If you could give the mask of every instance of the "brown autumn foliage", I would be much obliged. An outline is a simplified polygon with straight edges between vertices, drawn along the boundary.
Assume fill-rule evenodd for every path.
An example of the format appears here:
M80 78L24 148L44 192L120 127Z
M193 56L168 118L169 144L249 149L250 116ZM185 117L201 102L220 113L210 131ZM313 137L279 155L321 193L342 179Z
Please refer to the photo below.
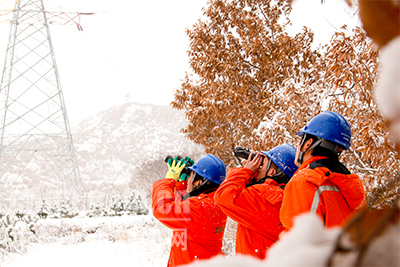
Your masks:
M184 110L189 122L188 128L183 129L189 139L204 146L207 152L218 155L230 167L238 163L233 155L233 149L238 146L244 146L256 150L268 150L277 145L288 142L296 145L296 133L314 116L327 109L343 114L350 122L353 130L352 149L342 155L342 161L355 173L360 175L365 185L370 206L383 206L391 204L398 193L399 183L394 179L400 162L400 157L393 144L388 138L386 125L373 100L372 87L376 83L379 66L378 53L361 29L355 29L351 34L345 33L345 28L333 36L330 44L319 50L312 48L313 33L306 28L295 36L291 36L284 30L291 10L291 1L251 0L210 0L204 11L204 17L191 28L187 30L191 43L188 53L193 75L187 74L180 88L176 90L172 107Z

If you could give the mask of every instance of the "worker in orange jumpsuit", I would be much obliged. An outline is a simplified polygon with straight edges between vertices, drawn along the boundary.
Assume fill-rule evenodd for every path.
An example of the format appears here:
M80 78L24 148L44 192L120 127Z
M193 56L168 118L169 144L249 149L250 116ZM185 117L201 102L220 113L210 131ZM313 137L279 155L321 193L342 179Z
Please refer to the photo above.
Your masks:
M184 265L199 259L208 259L214 256L222 253L222 243L227 217L216 204L214 200L215 191L225 178L226 170L225 164L217 157L208 153L194 165L187 168L191 170L191 174L187 180L187 194L181 197L182 189L178 193L176 186L181 176L181 173L186 164L185 160L178 160L178 158L168 162L169 169L165 179L158 180L153 184L152 199L152 207L154 216L162 223L173 230L170 256L168 262L169 267Z
M250 155L244 167L230 169L226 179L218 189L214 197L215 201L228 216L238 223L236 239L236 253L252 256L259 259L265 259L268 249L279 239L279 235L284 229L280 222L279 213L283 197L283 188L298 168L294 163L296 150L292 145L287 144L278 146L267 152L258 153L252 160Z
M296 164L300 167L285 188L283 203L280 213L280 218L287 231L291 229L293 225L294 218L299 215L305 213L317 214L324 223L325 227L342 226L353 213L361 208L366 204L364 187L358 175L350 173L348 169L339 161L339 157L342 151L350 148L351 132L351 126L343 116L335 112L325 111L312 119L305 127L305 128L297 133L301 138L296 151Z

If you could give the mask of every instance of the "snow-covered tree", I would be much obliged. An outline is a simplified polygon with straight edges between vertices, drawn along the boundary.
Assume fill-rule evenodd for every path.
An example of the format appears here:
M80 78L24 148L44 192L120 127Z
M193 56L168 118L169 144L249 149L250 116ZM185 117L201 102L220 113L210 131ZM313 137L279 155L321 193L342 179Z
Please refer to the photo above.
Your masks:
M38 211L35 213L41 218L46 219L51 213L49 206L46 203L44 199L42 203L42 204Z
M61 218L72 218L78 215L78 211L71 205L69 201L63 201L60 206L59 213Z
M281 106L287 104L280 90L287 79L301 80L314 79L319 72L314 66L320 57L319 53L311 49L313 35L307 28L292 38L285 30L285 24L289 22L288 16L291 10L291 1L251 0L238 1L212 0L204 10L205 17L187 31L190 41L189 60L194 76L186 75L181 87L175 93L175 100L171 103L174 108L183 109L190 123L184 130L189 139L204 146L207 152L218 155L228 166L234 165L233 149L239 145L261 149L261 139L253 134L264 120L272 120ZM279 139L271 139L267 147L262 147L264 151L286 140Z
M128 199L125 209L128 215L136 215L137 213L137 201L135 196L135 192L132 192Z
M35 240L33 226L37 221L39 217L30 214L26 214L23 212L17 210L15 213L0 214L0 255L9 253L10 252L26 252L29 243Z
M123 200L121 197L117 197L113 196L112 198L110 208L109 206L110 212L111 210L110 216L119 216L123 215L124 209L125 211L124 205L125 205Z
M137 198L137 210L136 214L139 215L147 215L149 213L149 209L148 209L143 201L141 196L139 195Z
M391 205L399 192L400 182L396 177L400 163L400 156L393 143L389 138L386 122L379 112L374 100L372 89L378 78L379 64L379 55L362 29L356 29L349 31L344 27L332 37L331 43L317 50L312 47L313 33L306 28L295 36L290 36L285 29L291 9L291 1L253 0L210 0L204 11L204 16L187 33L191 41L189 53L190 65L194 75L187 74L181 86L175 93L175 99L172 103L174 108L184 109L190 124L183 130L189 139L204 146L207 152L215 154L222 158L228 167L237 164L232 152L236 146L245 146L255 150L267 150L286 142L297 144L295 133L304 127L311 118L325 110L331 110L343 114L352 125L352 147L350 151L343 153L342 160L354 172L360 175L367 190L367 199L370 206L380 206Z
M105 212L105 206L98 202L95 203L91 205L90 204L89 211L87 212L87 216L90 217L104 216Z

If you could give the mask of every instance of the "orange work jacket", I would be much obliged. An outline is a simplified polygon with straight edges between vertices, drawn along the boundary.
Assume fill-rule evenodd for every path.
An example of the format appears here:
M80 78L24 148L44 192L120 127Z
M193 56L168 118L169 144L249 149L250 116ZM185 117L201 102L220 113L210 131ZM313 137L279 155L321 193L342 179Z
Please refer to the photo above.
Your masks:
M261 259L266 258L267 250L279 239L279 235L285 228L280 224L279 213L283 197L283 191L274 180L268 179L262 184L257 184L246 188L246 185L250 183L253 174L250 169L244 168L231 168L225 180L217 190L214 198L216 202L228 216L238 223L236 239L236 253L248 255Z
M222 253L222 243L227 217L215 203L214 198L215 191L208 194L201 194L195 197L191 197L185 200L176 192L176 182L172 179L162 179L157 181L153 184L152 199L152 205L153 215L162 223L173 230L173 235L171 245L171 249L168 266L172 267L187 264L197 259L208 259L214 256Z
M317 214L323 221L326 227L342 226L353 213L366 205L364 188L358 175L354 174L346 174L334 172L326 167L316 164L322 160L330 161L325 157L319 156L315 156L304 162L299 168L286 186L284 197L280 214L280 218L287 231L292 228L294 218L303 213L310 213ZM310 168L311 163L314 167Z
M187 187L187 181L180 181L175 183L175 201L180 200L182 200L183 196L187 194L188 192L186 191Z

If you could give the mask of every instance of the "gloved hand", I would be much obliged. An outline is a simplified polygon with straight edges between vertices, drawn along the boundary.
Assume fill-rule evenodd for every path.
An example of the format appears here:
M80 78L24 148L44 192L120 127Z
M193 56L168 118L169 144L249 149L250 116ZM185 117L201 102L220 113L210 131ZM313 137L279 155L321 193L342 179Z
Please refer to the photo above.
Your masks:
M186 156L184 160L187 162L187 166L191 166L194 165L194 162L190 157Z
M188 179L190 175L188 175L184 173L182 173L179 178L179 181L186 181Z
M178 157L175 157L174 160L170 159L167 162L169 170L168 171L166 174L166 178L170 178L175 180L177 182L179 179L181 175L181 172L186 165L186 161L184 159L178 160Z
M194 161L189 157L187 155L184 160L186 164L186 166L190 166L194 165ZM189 178L190 174L182 173L180 176L179 181L185 181Z

